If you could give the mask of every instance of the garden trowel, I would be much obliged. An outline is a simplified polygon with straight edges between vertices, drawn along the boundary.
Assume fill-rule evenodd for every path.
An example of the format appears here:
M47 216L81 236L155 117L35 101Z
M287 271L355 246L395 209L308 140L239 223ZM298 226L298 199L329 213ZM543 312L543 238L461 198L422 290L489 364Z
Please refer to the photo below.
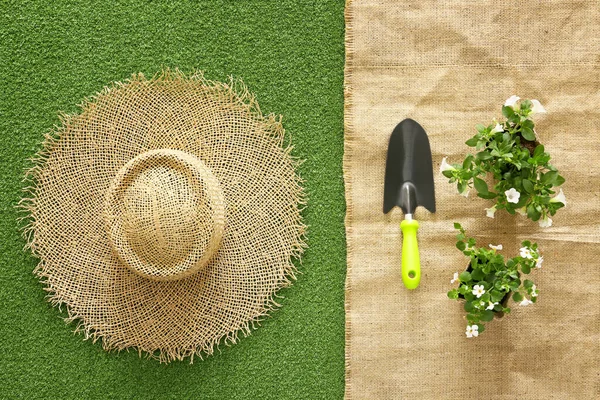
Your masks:
M388 147L385 176L383 213L387 213L395 206L399 206L404 214L404 219L400 225L403 234L401 275L405 286L409 289L415 289L419 284L421 275L420 266L420 260L417 239L418 222L413 217L416 207L421 205L434 214L435 210L435 199L431 152L428 138L426 132L418 123L411 119L405 119L396 126L391 135Z

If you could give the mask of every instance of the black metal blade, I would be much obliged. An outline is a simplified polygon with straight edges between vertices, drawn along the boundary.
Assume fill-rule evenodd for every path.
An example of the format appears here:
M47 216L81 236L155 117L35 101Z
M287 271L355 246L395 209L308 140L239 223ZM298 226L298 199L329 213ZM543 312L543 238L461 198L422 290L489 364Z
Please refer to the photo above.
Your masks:
M428 138L424 129L415 121L411 119L405 119L396 126L392 133L389 143L386 163L383 212L387 213L395 206L400 206L405 214L413 214L417 206L422 206L434 214L436 208L431 151Z

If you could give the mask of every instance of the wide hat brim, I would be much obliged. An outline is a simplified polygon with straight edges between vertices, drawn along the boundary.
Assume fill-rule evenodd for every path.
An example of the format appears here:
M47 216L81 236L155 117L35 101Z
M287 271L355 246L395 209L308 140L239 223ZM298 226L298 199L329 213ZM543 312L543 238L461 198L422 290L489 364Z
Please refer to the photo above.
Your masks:
M208 81L200 74L189 76L168 70L149 80L139 73L124 83L116 83L84 103L78 115L64 116L61 126L49 134L30 174L33 184L25 203L30 219L26 234L30 248L41 260L35 272L42 278L52 304L65 304L71 320L76 320L87 338L101 339L106 350L133 348L165 362L212 353L220 341L236 342L239 333L248 334L251 327L277 305L273 298L276 291L290 284L295 270L293 259L300 256L305 245L301 209L304 196L296 170L298 163L292 158L280 120L273 115L263 116L254 99L240 83L225 84ZM142 153L160 149L170 149L186 153L202 162L218 180L225 200L225 227L214 255L202 269L181 279L165 281L151 279L134 272L119 256L107 233L104 209L111 184L123 166Z

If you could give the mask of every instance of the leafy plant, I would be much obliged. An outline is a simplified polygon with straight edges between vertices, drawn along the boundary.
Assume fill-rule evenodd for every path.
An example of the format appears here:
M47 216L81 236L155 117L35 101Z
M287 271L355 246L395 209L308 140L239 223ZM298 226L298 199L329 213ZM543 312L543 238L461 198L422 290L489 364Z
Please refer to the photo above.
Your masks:
M521 100L516 96L511 96L501 109L505 120L501 122L496 121L488 126L476 125L477 134L465 142L476 149L477 153L467 155L461 164L449 164L444 157L440 170L450 183L456 183L458 192L466 197L473 186L479 197L496 201L493 206L485 209L487 216L493 218L496 211L504 209L511 214L519 213L534 221L538 221L541 227L550 227L553 221L549 218L567 203L562 189L554 198L555 188L563 184L565 180L550 162L551 157L545 150L544 146L536 142L535 125L532 119L534 114L547 112L537 100ZM485 179L488 174L492 176L495 182L491 191Z
M495 246L490 244L488 248L483 247L477 248L475 239L466 236L465 231L459 223L454 223L454 227L458 230L456 247L465 255L470 258L469 268L460 274L456 272L450 283L459 282L458 288L453 289L448 292L449 299L464 299L467 323L466 337L475 337L485 329L483 322L492 321L496 313L508 313L512 310L507 306L507 302L510 297L523 306L535 303L539 292L534 282L528 279L521 280L523 274L527 275L533 270L541 267L544 258L539 254L538 244L523 240L520 255L507 260L497 251L502 249L501 245Z

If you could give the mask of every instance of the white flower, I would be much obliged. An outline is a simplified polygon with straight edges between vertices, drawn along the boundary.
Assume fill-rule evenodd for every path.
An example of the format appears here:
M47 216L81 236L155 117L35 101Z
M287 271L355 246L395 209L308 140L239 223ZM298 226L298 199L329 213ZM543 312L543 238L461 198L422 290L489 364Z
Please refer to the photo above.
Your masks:
M539 256L539 257L536 261L536 268L541 268L542 266L543 260L543 256Z
M531 296L533 297L537 297L538 295L537 289L535 283L533 286L532 284L531 292Z
M478 325L474 325L470 326L468 325L466 329L466 334L467 338L477 337L479 333L478 332Z
M475 294L477 298L479 298L485 293L484 286L482 285L474 285L472 292L474 296Z
M496 246L495 246L491 244L489 244L489 247L495 250L502 250L503 248L504 247L500 244Z
M504 192L505 195L507 199L507 202L514 203L518 203L520 197L520 193L514 188L510 188L510 189Z
M530 300L525 298L525 299L522 300L519 304L522 306L527 306L532 304L534 303Z
M492 303L491 301L487 304L489 304L487 308L485 309L488 310L493 310L496 304L497 305L500 303L496 302Z
M455 272L453 276L453 279L451 280L451 284L455 283L457 280L458 282L459 276L458 272Z
M531 114L543 113L547 113L545 109L538 100L534 99L531 100L532 105Z
M496 123L495 127L490 131L491 134L500 133L498 132L503 132L504 130L503 126L499 123Z
M559 192L554 198L550 199L550 202L559 202L563 204L565 206L567 205L566 198L564 194L562 189L561 188Z
M552 226L552 219L545 215L544 218L540 219L539 222L539 226L542 228L544 228Z
M514 210L520 214L520 215L525 216L527 215L526 207L525 206L517 209Z
M523 247L521 248L520 249L520 256L527 259L532 259L533 257L531 253L531 250L527 247Z
M484 210L486 211L486 216L490 218L494 218L494 215L496 211L496 205L493 206L489 208L485 208Z
M444 157L440 166L440 172L441 172L449 170L455 170L457 169L450 164L446 162L447 158L448 157Z
M513 95L507 99L504 104L504 106L514 107L518 100L521 98L515 95Z

